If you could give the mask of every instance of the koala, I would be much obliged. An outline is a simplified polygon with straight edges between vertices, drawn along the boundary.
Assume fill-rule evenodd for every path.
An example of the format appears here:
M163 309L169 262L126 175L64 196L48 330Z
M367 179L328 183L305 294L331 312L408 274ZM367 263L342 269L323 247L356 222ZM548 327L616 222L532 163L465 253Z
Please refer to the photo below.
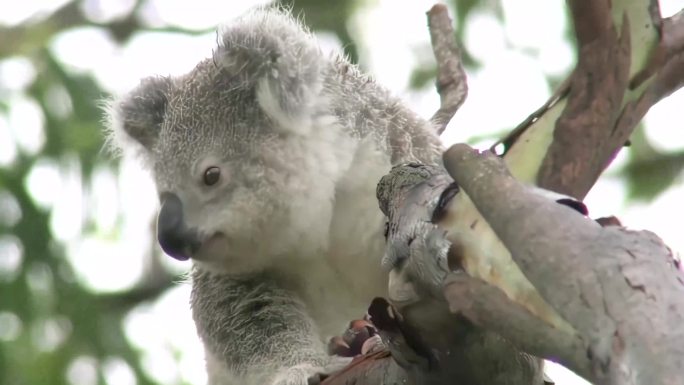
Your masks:
M443 148L434 127L339 54L323 54L314 36L286 10L258 7L218 30L218 48L190 72L178 77L151 76L126 95L111 102L108 109L109 139L115 149L134 152L153 177L161 202L156 235L164 253L179 260L193 260L191 305L197 332L204 345L209 383L213 385L234 384L305 385L309 376L333 364L326 353L324 339L341 331L346 320L359 318L374 297L386 295L388 276L380 266L384 250L384 217L375 198L376 183L395 164L412 161L440 165Z

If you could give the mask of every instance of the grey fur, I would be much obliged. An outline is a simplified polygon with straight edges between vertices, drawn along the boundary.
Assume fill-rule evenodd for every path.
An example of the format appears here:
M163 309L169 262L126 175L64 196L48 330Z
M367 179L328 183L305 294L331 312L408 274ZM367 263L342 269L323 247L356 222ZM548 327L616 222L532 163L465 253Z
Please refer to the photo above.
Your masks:
M140 86L110 106L110 140L119 148L138 151L142 163L151 168L159 193L171 192L181 198L187 223L211 244L216 233L221 239L194 256L192 304L194 318L206 351L210 384L306 384L306 377L330 363L323 350L322 337L341 330L347 320L362 316L372 297L386 295L387 279L379 264L383 253L383 218L373 194L378 180L395 163L414 161L433 164L441 162L442 147L433 127L342 57L323 55L312 35L286 11L257 8L220 30L219 46L212 57L199 63L195 69L181 77L152 78L143 80ZM202 172L209 166L221 167L221 181L214 186L202 185Z
M304 362L309 363L316 367L323 367L327 360L319 353L323 348L321 342L317 337L316 327L307 315L302 302L289 292L280 287L266 274L261 276L257 275L243 279L237 278L227 279L223 276L195 269L192 276L194 282L192 293L193 316L200 336L209 350L238 376L250 376L256 379L272 370L295 366ZM249 373L249 368L260 368L261 373ZM222 313L217 315L217 309Z

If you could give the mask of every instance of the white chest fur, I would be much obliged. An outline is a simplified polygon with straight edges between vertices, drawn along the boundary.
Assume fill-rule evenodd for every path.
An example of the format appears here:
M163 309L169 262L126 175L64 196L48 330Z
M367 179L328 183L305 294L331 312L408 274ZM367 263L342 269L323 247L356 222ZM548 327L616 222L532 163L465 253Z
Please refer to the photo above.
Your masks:
M291 271L300 271L299 294L319 327L323 339L342 332L349 320L361 318L365 313L372 299L377 296L385 296L387 288L387 274L381 270L381 260L384 250L384 218L378 206L375 190L379 179L390 170L390 165L387 155L377 149L369 140L362 143L356 152L349 171L337 187L327 250L322 257L297 261L306 266L295 266Z

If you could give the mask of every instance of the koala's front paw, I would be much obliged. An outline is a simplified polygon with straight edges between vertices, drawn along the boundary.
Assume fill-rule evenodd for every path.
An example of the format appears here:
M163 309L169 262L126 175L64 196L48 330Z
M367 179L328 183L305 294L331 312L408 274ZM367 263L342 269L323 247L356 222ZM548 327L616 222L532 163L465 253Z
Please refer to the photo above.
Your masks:
M375 327L368 319L359 319L351 322L343 335L331 338L328 344L328 355L346 357L354 357L384 349L384 344Z

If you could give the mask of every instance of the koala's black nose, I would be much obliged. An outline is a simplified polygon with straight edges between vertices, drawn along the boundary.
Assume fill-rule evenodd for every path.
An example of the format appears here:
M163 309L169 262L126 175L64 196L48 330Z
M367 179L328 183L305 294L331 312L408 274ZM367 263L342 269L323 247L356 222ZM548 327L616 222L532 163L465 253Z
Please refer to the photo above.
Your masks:
M186 260L190 258L191 254L199 249L201 243L196 231L188 227L184 220L183 205L180 199L176 194L168 192L161 193L161 208L158 216L157 227L157 236L159 244L165 253L178 260Z

